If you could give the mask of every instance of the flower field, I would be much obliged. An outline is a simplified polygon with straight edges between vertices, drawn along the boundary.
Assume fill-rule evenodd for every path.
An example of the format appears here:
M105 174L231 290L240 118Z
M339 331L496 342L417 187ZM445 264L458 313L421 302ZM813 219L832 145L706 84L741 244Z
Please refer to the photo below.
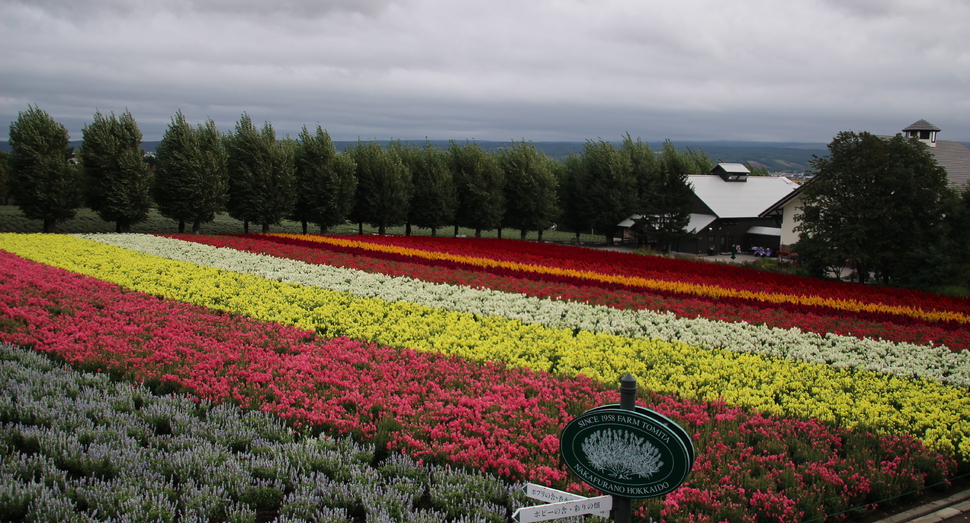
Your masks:
M155 392L187 392L216 404L229 403L274 414L302 434L353 438L376 446L375 464L401 453L434 466L451 465L492 474L510 482L527 480L590 495L592 491L574 481L558 459L558 433L572 417L594 406L617 402L616 380L628 371L639 379L639 403L675 420L691 434L699 455L685 486L663 498L638 503L637 516L671 521L811 521L877 503L950 478L970 462L970 301L925 294L783 277L735 268L516 241L405 237L68 235L0 235L0 341L36 349L79 368L149 385ZM268 511L293 518L283 502L297 487L282 485L279 503ZM407 515L428 501L415 498ZM471 520L491 518L469 509Z

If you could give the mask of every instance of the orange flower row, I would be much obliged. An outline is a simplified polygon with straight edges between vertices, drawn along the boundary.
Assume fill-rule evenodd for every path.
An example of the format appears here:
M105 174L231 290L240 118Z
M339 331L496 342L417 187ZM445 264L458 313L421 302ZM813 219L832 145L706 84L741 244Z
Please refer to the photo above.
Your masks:
M798 295L770 292L761 292L684 282L653 279L523 263L382 244L336 237L313 235L273 234L278 237L317 242L345 248L355 248L373 252L393 254L434 261L443 261L484 268L495 268L537 274L547 274L647 289L717 298L733 298L755 300L768 303L791 303L858 312L880 313L914 317L929 321L955 321L961 323L970 323L970 316L952 311L926 311L922 309L904 306L862 302L857 300L829 298L815 295Z

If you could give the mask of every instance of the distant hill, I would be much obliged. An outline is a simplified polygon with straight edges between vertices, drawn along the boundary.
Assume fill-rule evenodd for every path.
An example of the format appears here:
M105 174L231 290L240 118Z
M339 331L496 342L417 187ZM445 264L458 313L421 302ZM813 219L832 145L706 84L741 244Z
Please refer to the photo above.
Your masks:
M802 173L809 169L809 161L815 156L827 156L827 143L713 141L711 141L713 142L687 142L673 143L679 151L689 148L702 151L715 162L735 162L740 163L749 162L754 165L764 165L771 173ZM563 159L570 155L582 153L585 142L533 142L536 147L550 157L557 159ZM475 142L486 150L500 149L507 146L509 142L475 140ZM342 150L357 143L356 141L334 141L337 148ZM443 148L448 147L450 140L430 140L431 144ZM649 143L656 150L660 150L663 142ZM412 142L423 146L424 141ZM381 141L386 145L388 141Z
M674 146L681 150L688 148L701 151L716 162L749 162L754 165L762 165L774 173L800 173L809 169L809 161L815 156L824 156L828 153L825 143L775 142L713 141L699 142L675 142ZM580 154L586 142L534 142L535 146L549 156L556 159L563 159L572 154ZM496 150L507 146L509 142L475 140L475 142L486 150ZM159 142L155 141L142 142L142 147L145 151L154 152ZM339 151L356 144L356 141L334 141ZM430 144L443 148L449 146L450 140L431 140ZM9 144L5 141L0 141L0 151L10 151ZM650 142L651 147L659 150L663 142ZM81 141L73 141L69 144L74 147L80 146ZM409 143L420 145L425 144L423 140ZM386 145L389 141L380 141Z

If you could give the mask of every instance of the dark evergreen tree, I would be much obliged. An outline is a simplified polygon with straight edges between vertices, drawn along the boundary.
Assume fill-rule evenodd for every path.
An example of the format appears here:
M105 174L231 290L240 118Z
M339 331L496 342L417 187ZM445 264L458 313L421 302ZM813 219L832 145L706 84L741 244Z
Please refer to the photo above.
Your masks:
M585 183L579 188L581 204L587 207L592 226L598 231L603 234L608 245L613 245L615 230L618 224L633 214L636 208L637 196L636 180L633 176L628 159L613 144L601 140L598 142L586 141L582 157Z
M96 110L92 124L84 127L82 144L79 155L84 177L87 204L104 221L115 222L117 232L130 232L131 226L145 220L153 203L151 195L153 182L153 175L144 160L144 153L141 148L142 135L131 113L126 110L119 118L112 112L109 117Z
M305 125L299 137L300 141L295 160L297 195L293 219L302 223L304 235L307 233L307 223L313 223L319 226L321 234L326 233L327 228L345 223L353 206L357 184L355 162L349 154L339 154L329 134L318 125L315 134L311 135Z
M357 185L356 200L351 219L358 223L361 231L363 223L376 227L380 235L386 234L386 227L406 224L408 213L408 207L411 197L412 185L410 172L398 153L384 149L377 141L359 143L349 151L356 163Z
M571 153L558 168L559 181L558 186L558 197L561 207L561 212L558 223L562 230L574 231L576 238L576 242L579 243L582 232L593 230L592 213L586 203L584 189L587 184L587 174L581 157Z
M683 174L710 174L715 166L714 162L701 150L696 150L691 148L687 148L683 151L678 151L670 140L665 140L662 150L657 156L657 160L668 173Z
M747 161L745 161L744 164L746 168L750 171L750 176L771 176L771 174L768 170L764 165L754 165Z
M9 159L10 175L9 179L10 191L26 218L43 221L43 231L47 233L55 232L57 223L74 217L77 209L81 204L79 176L74 166L68 163L71 153L67 129L35 105L18 114L18 118L9 127L9 143L12 149Z
M6 151L0 151L0 199L2 199L2 204L7 205L9 200L10 190L10 164L9 166L10 153Z
M537 231L541 241L542 231L552 225L558 213L557 179L550 159L538 151L532 142L514 142L499 155L499 162L505 178L504 195L506 205L503 217L503 226L520 229L520 239L525 240L529 230Z
M475 237L480 237L483 230L491 230L501 226L505 210L504 191L504 175L497 159L474 142L466 142L463 146L452 140L449 146L448 153L449 168L454 178L458 200L455 229L456 236L460 226L475 229Z
M263 233L268 233L270 225L278 225L283 219L292 214L295 200L294 149L292 145L278 143L272 125L267 121L260 131L256 128L248 114L244 113L236 126L235 132L227 137L229 185L228 209L230 216L244 222L244 230L248 233L249 222L261 224Z
M665 143L664 155L668 157L666 161L659 159L647 144L638 139L634 141L628 133L621 144L621 151L628 159L637 187L634 234L641 242L656 244L666 252L670 252L672 245L681 240L690 238L690 232L685 230L689 223L693 197L693 191L688 180L688 174L692 171L682 172L674 171L670 169L689 169L696 170L702 167L686 153L678 153L669 141ZM670 155L676 155L675 161L670 161Z
M216 213L224 210L228 194L227 156L220 133L211 119L196 128L187 123L180 110L173 118L156 151L156 165L154 190L155 200L159 213L178 222L179 233L184 232L186 222L192 223L192 233L200 233L202 223L212 223Z
M912 267L918 263L927 263L940 252L944 204L950 196L945 170L937 165L927 146L916 139L907 140L901 134L887 140L868 133L841 132L829 145L829 155L812 161L814 178L803 190L803 212L796 230L801 232L798 251L812 272L819 274L830 266L847 262L856 270L860 282L865 282L872 272L885 283L913 285Z
M943 245L948 255L948 261L954 265L953 269L954 276L949 281L965 287L970 287L970 181L960 189L959 193L948 199L944 208L944 220L945 224Z
M410 234L410 225L430 229L432 236L436 236L438 229L454 222L454 217L457 204L457 196L452 174L448 167L446 154L438 147L426 142L422 149L412 145L406 148L406 162L411 172L413 184L413 192L409 208L407 233Z

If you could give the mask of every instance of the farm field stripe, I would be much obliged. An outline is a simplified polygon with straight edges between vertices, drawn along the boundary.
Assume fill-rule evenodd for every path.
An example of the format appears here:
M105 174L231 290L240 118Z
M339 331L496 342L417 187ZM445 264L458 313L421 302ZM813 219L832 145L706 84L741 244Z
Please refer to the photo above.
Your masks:
M591 406L617 402L616 387L577 377L569 378L366 343L340 338L325 340L310 332L126 290L113 284L0 252L0 291L7 299L0 303L4 325L0 339L33 345L37 351L53 353L87 370L107 371L111 377L145 381L161 392L180 386L206 397L276 413L300 426L303 421L339 434L348 431L379 444L388 439L388 452L400 447L416 457L495 470L511 479L524 477L586 495L592 490L570 481L558 459L556 435L571 417ZM810 420L779 418L718 403L696 402L639 389L639 403L679 421L693 436L698 453L693 473L683 489L661 501L666 514L709 514L716 519L739 510L775 521L795 523L863 504L871 490L896 494L945 480L957 467L952 458L927 449L908 435L874 435L865 427L845 429ZM260 442L247 431L207 435L247 444ZM183 430L196 427L175 416L169 428ZM154 411L152 424L167 419L167 414ZM143 427L134 432L151 438L155 430ZM319 454L304 456L316 470ZM31 403L17 400L17 405L31 410ZM660 511L658 498L651 513Z
M944 346L930 346L799 331L709 320L703 318L687 319L647 310L624 310L559 300L540 299L525 295L428 282L299 261L149 235L121 234L96 234L81 237L160 257L246 273L275 280L323 288L388 301L406 301L440 309L492 316L563 329L580 329L623 336L683 343L708 350L723 349L814 363L863 368L882 373L930 378L954 386L970 388L970 351L955 352Z
M849 428L862 424L884 433L912 433L932 449L966 458L970 455L970 393L923 379L912 380L854 369L843 369L718 350L705 352L681 343L670 343L530 325L494 317L479 317L401 302L390 303L322 289L288 284L248 275L159 258L79 238L37 235L2 235L0 247L26 258L105 280L130 289L311 330L328 337L346 336L392 346L450 354L480 361L492 361L570 376L581 374L612 384L626 371L634 374L645 389L703 400L719 400L771 414L806 419L815 418Z
M470 254L474 256L556 267L565 267L611 274L622 274L653 279L694 282L726 287L805 295L817 295L893 305L905 305L926 310L956 311L970 316L970 299L944 296L912 290L868 285L850 285L840 282L753 270L729 264L710 263L697 260L675 259L568 245L492 238L450 238L452 237L352 235L344 238L379 244L394 245L461 255Z
M947 346L951 351L970 350L970 335L965 326L950 322L928 322L916 318L844 311L824 311L818 308L789 304L782 305L682 295L652 291L609 288L575 282L526 277L520 274L502 274L492 271L448 266L438 263L424 263L402 257L369 253L322 244L257 235L233 235L165 234L164 237L300 261L317 265L327 265L429 282L528 295L542 299L563 300L624 310L647 310L662 314L671 313L680 318L703 318L713 321L762 325L787 330L792 328L821 335L835 335L921 345Z
M771 292L758 292L705 284L699 284L603 273L592 271L523 263L419 249L325 236L284 234L280 233L271 236L297 239L379 252L386 252L433 260L444 260L483 268L494 267L529 273L544 273L557 274L569 277L655 290L724 298L750 299L770 303L795 303L846 310L893 314L921 318L932 321L955 321L961 323L970 323L970 316L952 311L926 310L906 306L864 302L851 299L837 299L814 295L802 295Z

